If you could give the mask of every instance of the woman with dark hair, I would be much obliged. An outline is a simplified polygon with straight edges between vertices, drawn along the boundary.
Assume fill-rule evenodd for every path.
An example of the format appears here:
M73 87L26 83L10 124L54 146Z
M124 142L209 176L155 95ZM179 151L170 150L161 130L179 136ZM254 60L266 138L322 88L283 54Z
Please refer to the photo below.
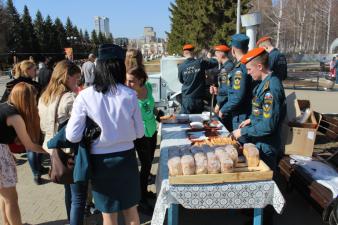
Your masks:
M156 147L157 139L157 129L156 118L154 114L155 103L154 99L152 95L152 88L151 84L147 81L148 77L146 73L142 67L135 67L128 70L126 77L127 78L126 85L136 91L138 99L138 103L141 111L145 134L142 138L135 140L135 145L141 165L140 177L141 189L141 198L140 207L147 209L151 208L147 200L148 197L151 197L155 194L153 194L147 190L148 180L150 173Z
M66 138L71 142L75 143L79 142L82 138L87 116L93 120L101 129L101 136L92 144L90 152L90 158L92 170L91 182L93 195L96 208L102 212L103 220L103 225L111 225L118 224L117 217L120 210L125 217L125 224L132 225L136 225L140 223L136 206L140 199L139 181L137 161L133 141L137 138L143 137L144 131L140 110L138 104L137 97L134 91L124 85L126 80L126 72L124 62L124 52L120 47L112 44L100 45L99 51L99 55L94 73L95 77L93 85L80 92L74 102L72 113L66 128Z

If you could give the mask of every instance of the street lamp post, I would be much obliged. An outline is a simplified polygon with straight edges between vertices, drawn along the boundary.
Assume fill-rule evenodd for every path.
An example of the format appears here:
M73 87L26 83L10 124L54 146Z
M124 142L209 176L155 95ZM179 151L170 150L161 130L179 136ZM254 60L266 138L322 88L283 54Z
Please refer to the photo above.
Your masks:
M72 49L73 55L74 55L73 43L77 40L77 37L75 36L67 36L66 38L69 42L70 40L70 46ZM73 58L75 56L71 57ZM70 59L72 60L74 59Z

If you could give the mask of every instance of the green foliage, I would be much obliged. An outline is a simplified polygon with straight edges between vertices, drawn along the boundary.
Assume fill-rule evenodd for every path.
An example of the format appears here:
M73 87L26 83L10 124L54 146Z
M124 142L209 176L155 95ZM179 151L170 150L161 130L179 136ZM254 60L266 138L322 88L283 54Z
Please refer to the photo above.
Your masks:
M34 28L32 23L32 19L30 15L29 11L26 5L24 7L24 11L21 19L22 21L22 29L23 45L23 49L21 49L25 52L30 53L34 52L34 50L38 48L37 38L36 37L34 32Z
M168 50L170 54L182 52L182 46L187 43L190 43L196 46L196 50L200 50L221 43L227 42L230 40L230 36L236 32L236 14L237 0L180 0L176 0L176 2L170 4L169 10L171 14L170 18L171 20L171 30L168 34L169 41L168 42ZM242 0L241 3L242 10L241 14L245 14L248 10L248 4L249 0Z
M37 11L36 17L34 21L34 32L37 39L37 43L39 44L39 51L42 52L47 48L46 39L47 39L46 36L44 20L40 11Z
M8 26L6 39L7 41L7 46L10 51L14 50L18 52L22 51L23 46L22 31L22 25L20 17L16 9L13 4L13 0L8 0L7 3L6 9L8 18L7 19L7 24Z
M65 29L60 19L58 18L56 18L54 22L54 25L53 32L55 39L55 52L63 52L63 48L65 47L66 43L66 38Z

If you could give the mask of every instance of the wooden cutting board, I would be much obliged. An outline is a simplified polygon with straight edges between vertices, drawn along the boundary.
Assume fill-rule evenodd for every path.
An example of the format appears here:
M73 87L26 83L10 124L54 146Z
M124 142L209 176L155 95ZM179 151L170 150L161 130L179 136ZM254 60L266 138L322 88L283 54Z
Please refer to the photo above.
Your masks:
M233 172L226 173L212 174L189 175L177 176L174 177L170 176L169 178L169 182L171 185L186 184L214 184L229 183L238 182L257 181L272 180L273 172L261 159L258 167L247 167L246 163L238 163L236 167Z

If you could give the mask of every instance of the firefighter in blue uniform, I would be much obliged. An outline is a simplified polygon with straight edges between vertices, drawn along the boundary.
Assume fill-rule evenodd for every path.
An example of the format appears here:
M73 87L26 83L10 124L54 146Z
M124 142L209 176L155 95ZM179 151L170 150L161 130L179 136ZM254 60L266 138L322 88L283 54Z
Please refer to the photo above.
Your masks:
M228 53L231 49L228 46L224 45L218 45L214 47L215 53L216 58L219 64L220 69L219 70L218 76L215 76L214 82L214 86L210 86L210 93L213 94L217 95L216 99L217 103L214 110L215 113L218 114L220 109L228 100L228 86L229 81L228 77L230 72L234 69L234 64L230 58L229 59ZM228 115L227 116L222 118L222 122L229 131L232 131L232 124L231 117L232 116Z
M217 66L218 64L217 60L213 59L207 60L199 59L195 59L193 54L194 46L190 44L183 45L183 54L186 59L178 68L178 76L179 80L182 84L182 106L181 113L190 114L198 114L203 112L204 108L204 104L203 100L205 93L205 81L206 79L205 74L205 70L210 69Z
M226 118L229 116L231 119L233 129L237 129L241 123L249 117L251 109L252 87L252 78L247 74L246 67L240 61L243 55L248 51L249 37L243 34L236 34L232 36L232 47L231 49L233 57L237 60L237 63L233 70L230 73L228 77L228 101L220 108L219 117L222 118ZM239 141L243 144L247 141L242 137Z
M272 45L272 39L273 38L265 36L267 37L263 37L257 41L256 45L265 49L269 54L269 67L270 71L274 72L273 75L277 75L278 77L281 81L286 79L287 77L287 63L285 55L283 54L276 48Z
M252 76L254 80L261 80L260 84L256 86L253 92L254 96L252 99L252 112L249 119L243 122L237 130L233 131L234 138L238 138L242 136L247 136L251 138L252 142L256 145L260 152L260 156L267 164L272 169L276 171L278 159L281 155L281 150L280 125L285 116L286 110L284 89L280 80L269 71L268 54L264 48L255 48L247 53L242 59L242 63L246 65L248 73Z

